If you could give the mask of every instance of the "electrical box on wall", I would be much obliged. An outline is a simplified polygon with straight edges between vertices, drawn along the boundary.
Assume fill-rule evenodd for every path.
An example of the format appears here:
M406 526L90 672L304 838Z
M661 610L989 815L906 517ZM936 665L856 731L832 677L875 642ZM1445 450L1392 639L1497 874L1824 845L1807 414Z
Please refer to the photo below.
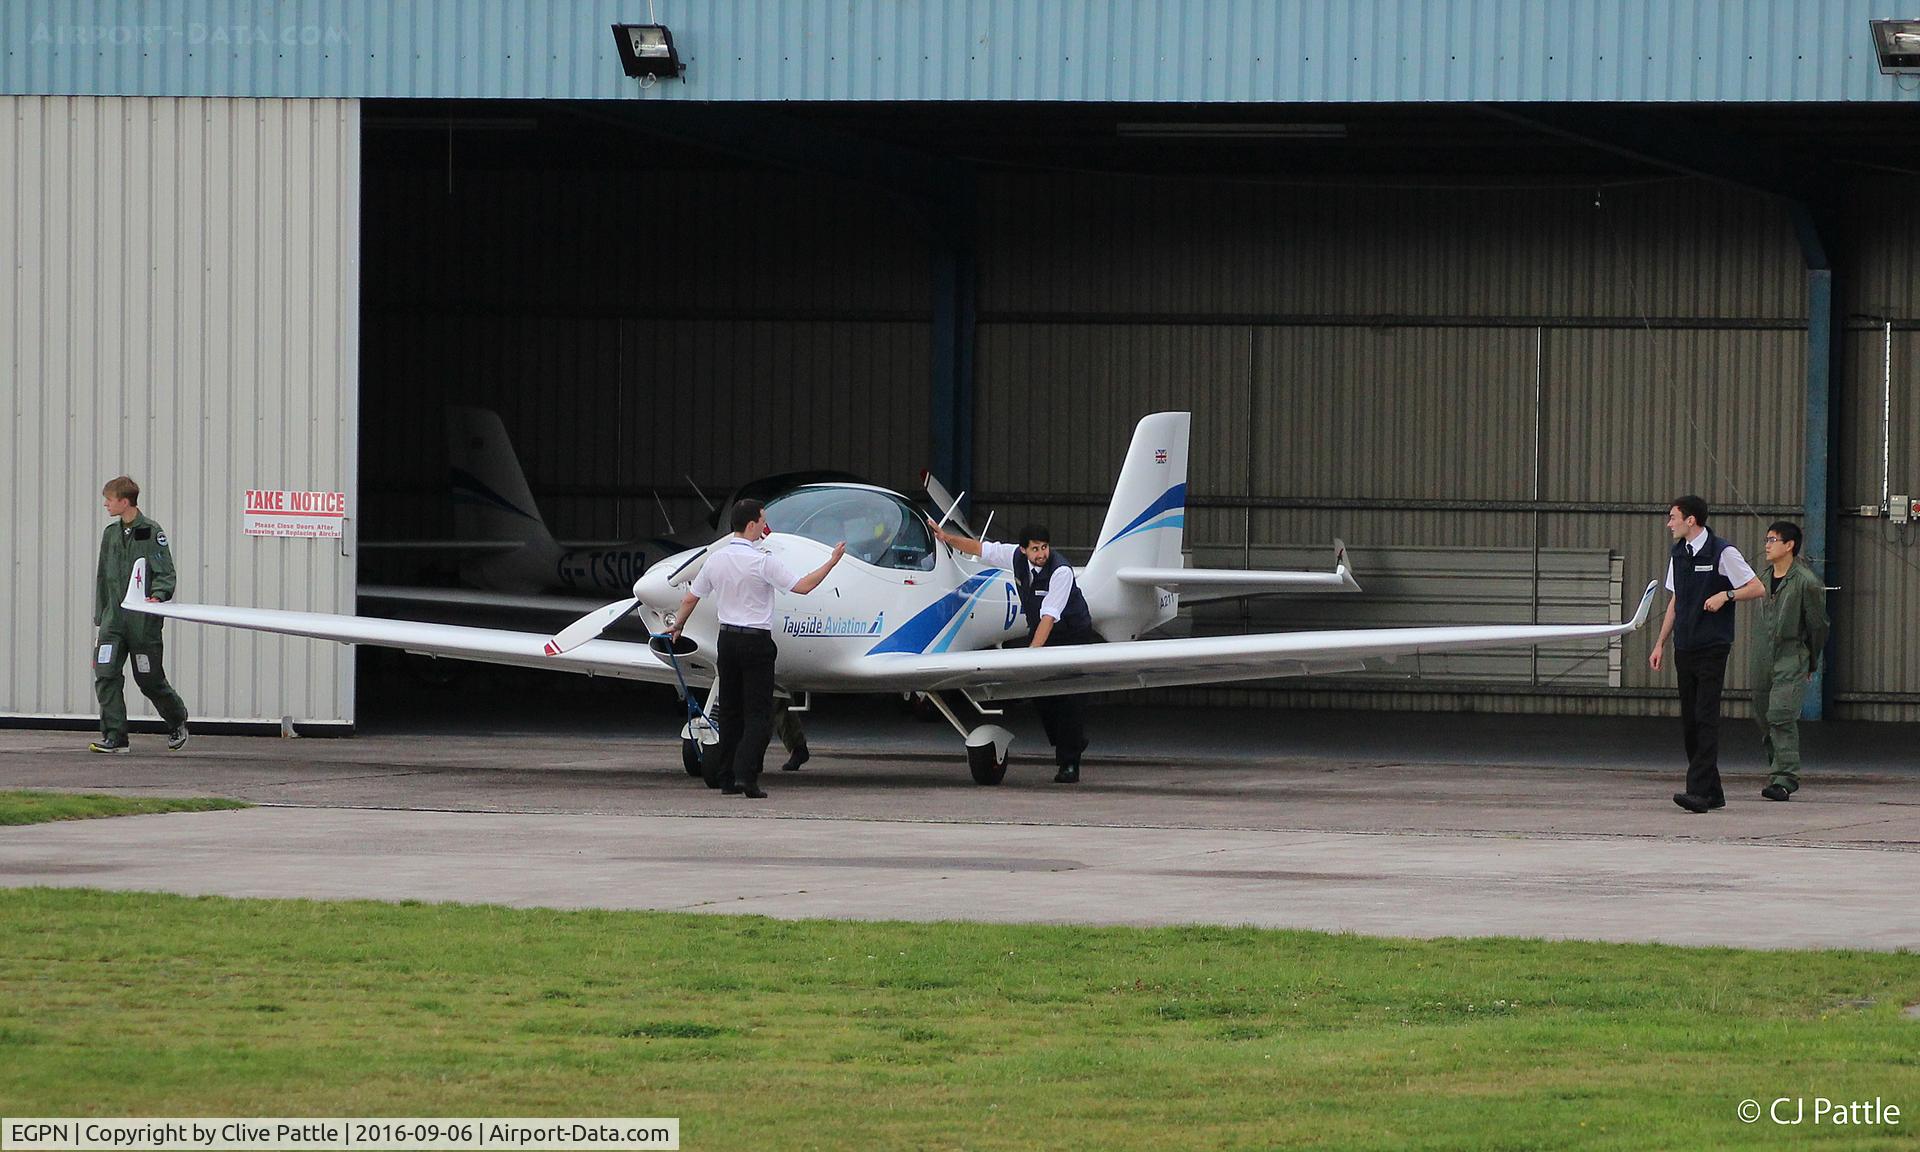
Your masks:
M1907 523L1916 502L1910 502L1909 497L1903 493L1890 496L1888 514L1891 521L1897 524Z

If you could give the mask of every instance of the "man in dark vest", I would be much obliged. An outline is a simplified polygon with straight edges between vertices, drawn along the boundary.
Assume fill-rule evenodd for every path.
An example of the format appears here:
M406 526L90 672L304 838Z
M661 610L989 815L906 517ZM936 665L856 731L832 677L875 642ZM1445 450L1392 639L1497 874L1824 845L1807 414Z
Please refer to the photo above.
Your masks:
M987 564L1010 569L1031 634L1029 647L1077 645L1099 642L1086 601L1077 586L1073 568L1051 550L1048 528L1031 524L1020 533L1021 545L981 541L943 531L937 523L932 523L935 536L956 550L982 559ZM1035 705L1056 758L1056 783L1079 783L1081 757L1088 743L1084 725L1084 704L1078 695L1036 697Z
M1665 645L1671 636L1675 644L1674 662L1679 684L1684 738L1689 764L1685 792L1673 794L1674 803L1690 812L1703 813L1726 805L1717 763L1720 710L1727 660L1735 637L1734 601L1757 599L1765 594L1748 563L1733 545L1708 530L1708 506L1702 498L1690 495L1677 498L1670 506L1666 524L1673 537L1666 585L1670 598L1660 634L1648 660L1655 672L1663 670Z

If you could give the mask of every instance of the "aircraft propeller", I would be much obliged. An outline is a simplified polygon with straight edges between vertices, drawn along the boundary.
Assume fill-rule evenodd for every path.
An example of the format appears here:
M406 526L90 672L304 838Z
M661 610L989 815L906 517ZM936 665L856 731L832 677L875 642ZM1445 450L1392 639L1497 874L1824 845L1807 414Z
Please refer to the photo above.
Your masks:
M544 649L548 656L557 656L570 651L598 637L608 628L634 610L640 603L638 596L610 603L594 610L579 618L550 639Z

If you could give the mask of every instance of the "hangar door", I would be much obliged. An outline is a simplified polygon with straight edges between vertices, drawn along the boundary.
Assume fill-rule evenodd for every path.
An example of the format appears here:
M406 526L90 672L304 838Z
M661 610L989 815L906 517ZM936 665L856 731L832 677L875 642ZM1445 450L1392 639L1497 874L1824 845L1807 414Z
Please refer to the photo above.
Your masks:
M105 480L125 472L143 487L140 505L170 535L181 599L351 613L357 492L360 109L357 101L0 97L0 480L0 516L8 542L0 569L0 716L81 718L96 715L90 668L95 557L106 519L98 492ZM167 628L167 670L198 721L295 719L337 725L353 721L352 650L341 646L170 622ZM248 491L298 494L269 501L291 516L248 515ZM127 699L135 720L155 715L128 678Z

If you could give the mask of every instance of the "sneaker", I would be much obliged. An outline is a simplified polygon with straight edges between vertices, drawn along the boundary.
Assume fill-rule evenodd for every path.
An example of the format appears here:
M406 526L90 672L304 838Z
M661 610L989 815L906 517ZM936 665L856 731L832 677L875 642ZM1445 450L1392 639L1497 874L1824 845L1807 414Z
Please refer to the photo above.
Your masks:
M116 741L103 738L90 743L88 747L89 752L108 754L121 754L130 752L130 743L124 740Z
M167 743L168 750L177 751L185 747L189 740L188 726L184 723L177 728L169 732Z
M1761 795L1766 799L1772 801L1788 801L1792 793L1783 786L1776 784L1770 784L1761 790Z

